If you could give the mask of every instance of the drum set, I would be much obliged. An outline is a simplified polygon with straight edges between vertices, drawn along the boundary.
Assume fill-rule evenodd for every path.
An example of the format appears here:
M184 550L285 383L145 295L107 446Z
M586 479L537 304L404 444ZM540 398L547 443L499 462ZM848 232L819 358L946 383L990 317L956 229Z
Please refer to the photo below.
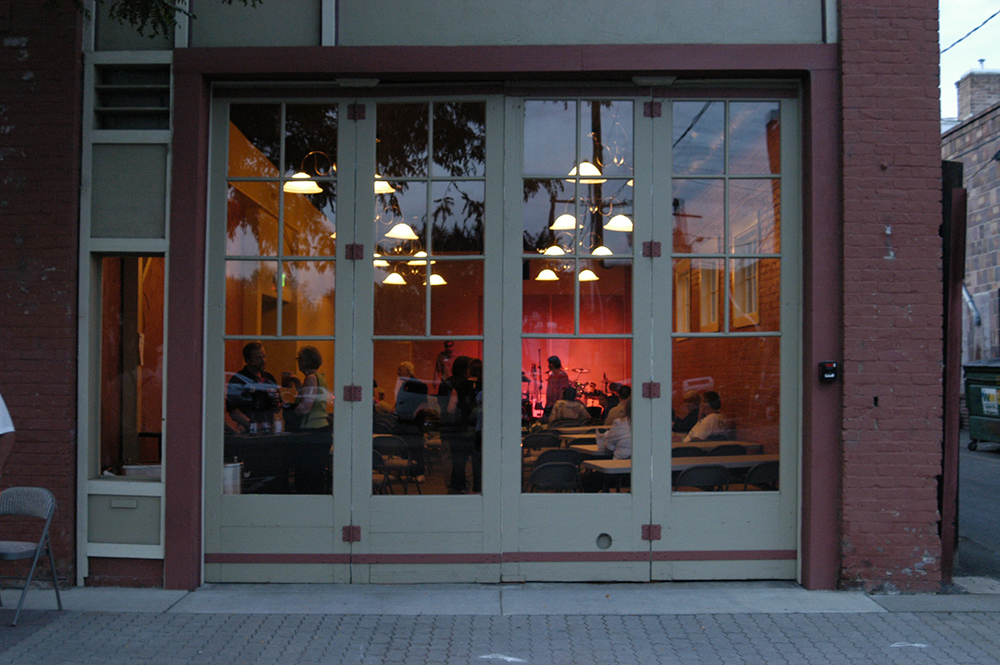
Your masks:
M587 406L599 406L603 408L610 393L612 383L605 374L600 385L596 382L581 380L584 375L591 373L589 368L568 368L566 371L570 378L570 386L575 388L578 398ZM522 402L526 411L530 409L531 413L534 417L540 417L544 408L544 383L548 380L543 378L537 364L533 364L529 373L522 371Z

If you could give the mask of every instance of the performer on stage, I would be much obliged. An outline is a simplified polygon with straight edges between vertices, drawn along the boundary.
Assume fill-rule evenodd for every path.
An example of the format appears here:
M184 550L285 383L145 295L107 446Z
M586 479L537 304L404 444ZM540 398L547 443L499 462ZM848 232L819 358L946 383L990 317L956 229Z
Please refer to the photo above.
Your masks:
M546 396L543 420L547 420L555 403L560 399L565 388L570 386L569 378L566 373L562 368L561 359L557 356L552 356L548 358L549 375L546 390Z

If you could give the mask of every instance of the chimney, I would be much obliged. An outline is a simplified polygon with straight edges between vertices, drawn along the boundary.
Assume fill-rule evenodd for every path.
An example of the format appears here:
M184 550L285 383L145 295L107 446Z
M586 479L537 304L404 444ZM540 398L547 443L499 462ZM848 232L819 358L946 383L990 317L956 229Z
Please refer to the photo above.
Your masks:
M967 72L956 85L958 92L958 118L963 121L990 107L1000 101L1000 71L980 69Z

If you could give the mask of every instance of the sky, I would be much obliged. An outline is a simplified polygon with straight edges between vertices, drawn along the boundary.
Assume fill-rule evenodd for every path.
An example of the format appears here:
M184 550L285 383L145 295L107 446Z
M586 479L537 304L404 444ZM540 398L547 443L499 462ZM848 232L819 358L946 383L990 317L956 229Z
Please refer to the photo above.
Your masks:
M957 92L955 84L969 70L980 68L979 59L985 59L984 68L1000 71L1000 14L960 43L941 55L940 63L941 115L948 118L957 116ZM1000 9L1000 0L940 0L940 49L946 48L975 28Z

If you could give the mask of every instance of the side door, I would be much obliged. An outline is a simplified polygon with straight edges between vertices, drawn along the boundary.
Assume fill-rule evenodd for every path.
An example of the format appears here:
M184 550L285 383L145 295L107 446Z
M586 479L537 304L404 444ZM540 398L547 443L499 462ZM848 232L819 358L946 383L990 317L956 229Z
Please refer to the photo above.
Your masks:
M797 570L800 391L800 206L798 101L789 95L768 98L665 99L653 130L655 191L667 193L655 202L654 235L665 251L654 263L654 311L655 344L666 346L653 355L656 375L668 378L662 402L653 409L652 430L665 433L652 442L652 579L794 579Z

